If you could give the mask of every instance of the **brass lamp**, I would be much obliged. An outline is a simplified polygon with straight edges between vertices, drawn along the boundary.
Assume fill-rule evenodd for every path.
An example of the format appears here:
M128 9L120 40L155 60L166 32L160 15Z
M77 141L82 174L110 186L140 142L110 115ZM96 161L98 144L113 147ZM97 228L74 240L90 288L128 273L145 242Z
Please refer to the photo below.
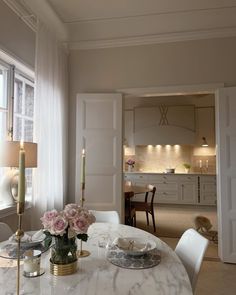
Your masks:
M0 167L8 167L13 168L7 171L0 182L0 200L2 200L5 205L10 205L14 203L17 199L18 191L18 178L19 172L17 168L19 165L19 151L20 141L5 141L0 147ZM37 143L26 142L24 143L25 153L26 151L25 166L26 168L30 168L37 167Z

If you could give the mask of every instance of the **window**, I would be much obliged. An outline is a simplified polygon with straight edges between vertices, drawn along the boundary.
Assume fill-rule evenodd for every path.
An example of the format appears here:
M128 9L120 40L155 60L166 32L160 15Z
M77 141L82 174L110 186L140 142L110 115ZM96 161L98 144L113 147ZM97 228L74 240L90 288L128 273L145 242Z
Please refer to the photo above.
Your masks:
M34 116L34 80L26 74L11 62L10 64L0 59L0 139L1 141L14 139L18 141L22 140L26 142L33 142ZM26 180L27 184L26 199L30 200L32 196L32 169L26 169ZM0 167L0 183L3 176L7 169ZM0 206L4 204L0 202Z

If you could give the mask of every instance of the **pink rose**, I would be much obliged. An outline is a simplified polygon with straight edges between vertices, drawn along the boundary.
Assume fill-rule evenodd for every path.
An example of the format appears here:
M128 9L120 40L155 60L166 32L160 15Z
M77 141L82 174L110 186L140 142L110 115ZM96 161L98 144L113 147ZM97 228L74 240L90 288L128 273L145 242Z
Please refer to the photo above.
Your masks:
M66 206L63 212L63 215L69 220L73 219L78 216L78 215L79 214L78 207L76 208L72 206Z
M83 233L87 233L88 228L90 224L89 223L87 218L82 215L75 219L71 221L71 228L78 234Z
M59 214L55 209L54 210L48 211L44 213L43 217L40 218L45 229L49 229L51 226L53 221Z
M53 220L53 221L51 229L49 230L52 235L61 235L61 236L66 233L66 230L68 226L68 222L63 216L59 215Z

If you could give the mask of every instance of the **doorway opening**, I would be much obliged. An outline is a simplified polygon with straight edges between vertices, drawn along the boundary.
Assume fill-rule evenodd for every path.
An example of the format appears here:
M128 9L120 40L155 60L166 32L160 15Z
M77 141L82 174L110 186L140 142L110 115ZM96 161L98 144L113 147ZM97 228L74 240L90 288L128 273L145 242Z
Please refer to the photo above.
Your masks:
M174 248L183 232L188 228L196 228L195 217L200 216L206 217L210 222L212 226L211 230L218 231L217 214L216 171L215 126L215 96L213 92L207 93L168 95L148 95L126 96L124 102L124 155L123 159L124 175L124 181L137 186L155 185L157 189L154 201L156 228L156 235L161 238ZM152 221L148 227L147 225L145 212L137 212L137 227L153 233ZM216 241L211 241L206 257L211 260L218 260L218 249ZM134 197L134 201L144 201L144 195L139 194ZM132 171L128 171L129 167L128 160L134 160ZM190 133L184 131L188 130L194 132L194 141ZM154 128L161 135L154 137ZM177 129L169 128L171 126L179 127ZM202 146L204 142L209 146Z

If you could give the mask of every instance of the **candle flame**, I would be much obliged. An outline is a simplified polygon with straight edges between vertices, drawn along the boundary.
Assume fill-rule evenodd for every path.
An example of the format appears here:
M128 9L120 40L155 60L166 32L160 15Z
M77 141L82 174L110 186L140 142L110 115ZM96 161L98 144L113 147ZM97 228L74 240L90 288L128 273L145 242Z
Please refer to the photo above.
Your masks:
M20 149L23 149L24 147L24 141L22 139L20 142Z
M84 157L85 153L85 149L82 149L82 154Z

